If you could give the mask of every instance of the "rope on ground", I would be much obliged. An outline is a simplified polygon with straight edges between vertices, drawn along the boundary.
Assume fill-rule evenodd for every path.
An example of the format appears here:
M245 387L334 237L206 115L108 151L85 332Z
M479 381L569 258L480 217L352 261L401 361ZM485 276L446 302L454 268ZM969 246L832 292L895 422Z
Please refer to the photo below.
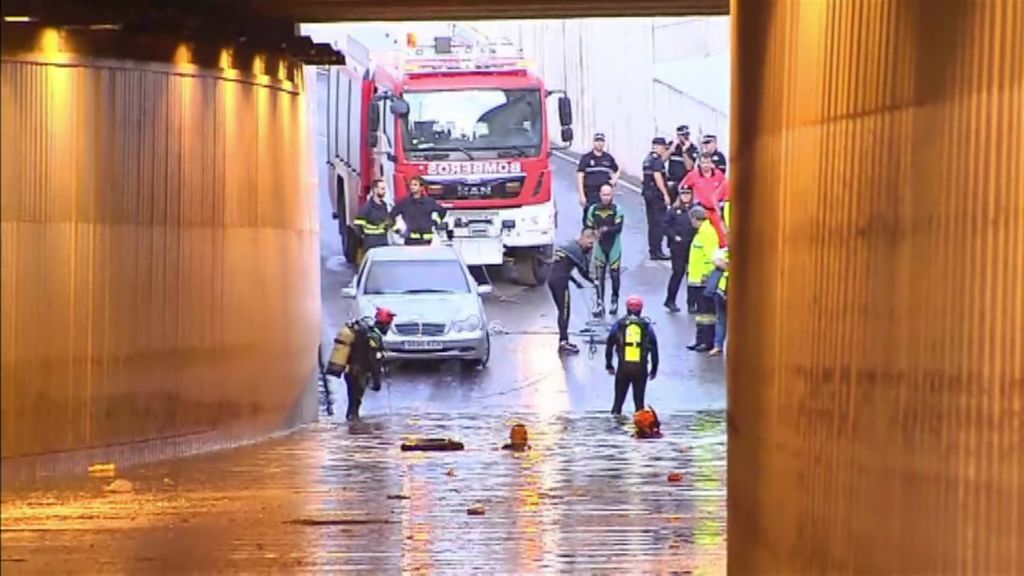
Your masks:
M485 278L492 288L493 293L497 298L499 302L506 303L520 304L519 300L514 297L505 295L500 291L498 290L497 286L491 277L490 277L486 266L481 266L482 271Z

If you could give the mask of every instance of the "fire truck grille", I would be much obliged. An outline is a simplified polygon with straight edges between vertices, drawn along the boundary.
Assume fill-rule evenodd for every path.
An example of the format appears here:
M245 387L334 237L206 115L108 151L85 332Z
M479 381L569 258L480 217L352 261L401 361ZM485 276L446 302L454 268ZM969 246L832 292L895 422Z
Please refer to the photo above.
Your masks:
M432 194L436 199L445 200L503 199L515 198L519 196L523 188L525 179L520 177L481 183L457 182L446 182L441 185L441 192L437 193L432 190Z

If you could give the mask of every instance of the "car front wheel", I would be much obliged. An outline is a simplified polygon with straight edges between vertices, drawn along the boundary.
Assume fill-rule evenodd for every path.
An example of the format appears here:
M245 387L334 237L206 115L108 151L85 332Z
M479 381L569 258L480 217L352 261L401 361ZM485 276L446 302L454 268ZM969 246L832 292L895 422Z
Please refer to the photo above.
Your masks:
M467 363L470 367L482 369L486 367L489 361L491 350L491 345L489 333L485 337L484 355L481 358L468 361Z

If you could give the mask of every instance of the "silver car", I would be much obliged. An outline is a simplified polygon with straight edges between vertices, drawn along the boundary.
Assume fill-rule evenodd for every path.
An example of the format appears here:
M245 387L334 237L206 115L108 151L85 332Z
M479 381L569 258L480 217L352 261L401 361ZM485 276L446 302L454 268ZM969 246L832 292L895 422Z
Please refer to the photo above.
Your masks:
M351 285L343 289L343 296L355 299L355 308L361 316L373 316L377 307L386 307L396 314L392 328L383 340L390 359L461 359L482 367L490 360L490 341L486 316L481 296L491 293L492 285L478 285L457 252L451 246L387 246L370 250L366 255Z

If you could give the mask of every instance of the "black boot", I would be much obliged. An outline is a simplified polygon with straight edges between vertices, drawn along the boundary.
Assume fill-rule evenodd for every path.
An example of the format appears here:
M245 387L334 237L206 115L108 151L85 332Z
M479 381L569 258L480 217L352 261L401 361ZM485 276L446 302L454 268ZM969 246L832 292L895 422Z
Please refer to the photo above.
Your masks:
M613 316L617 316L618 310L618 295L613 295L611 303L609 310L609 314Z

